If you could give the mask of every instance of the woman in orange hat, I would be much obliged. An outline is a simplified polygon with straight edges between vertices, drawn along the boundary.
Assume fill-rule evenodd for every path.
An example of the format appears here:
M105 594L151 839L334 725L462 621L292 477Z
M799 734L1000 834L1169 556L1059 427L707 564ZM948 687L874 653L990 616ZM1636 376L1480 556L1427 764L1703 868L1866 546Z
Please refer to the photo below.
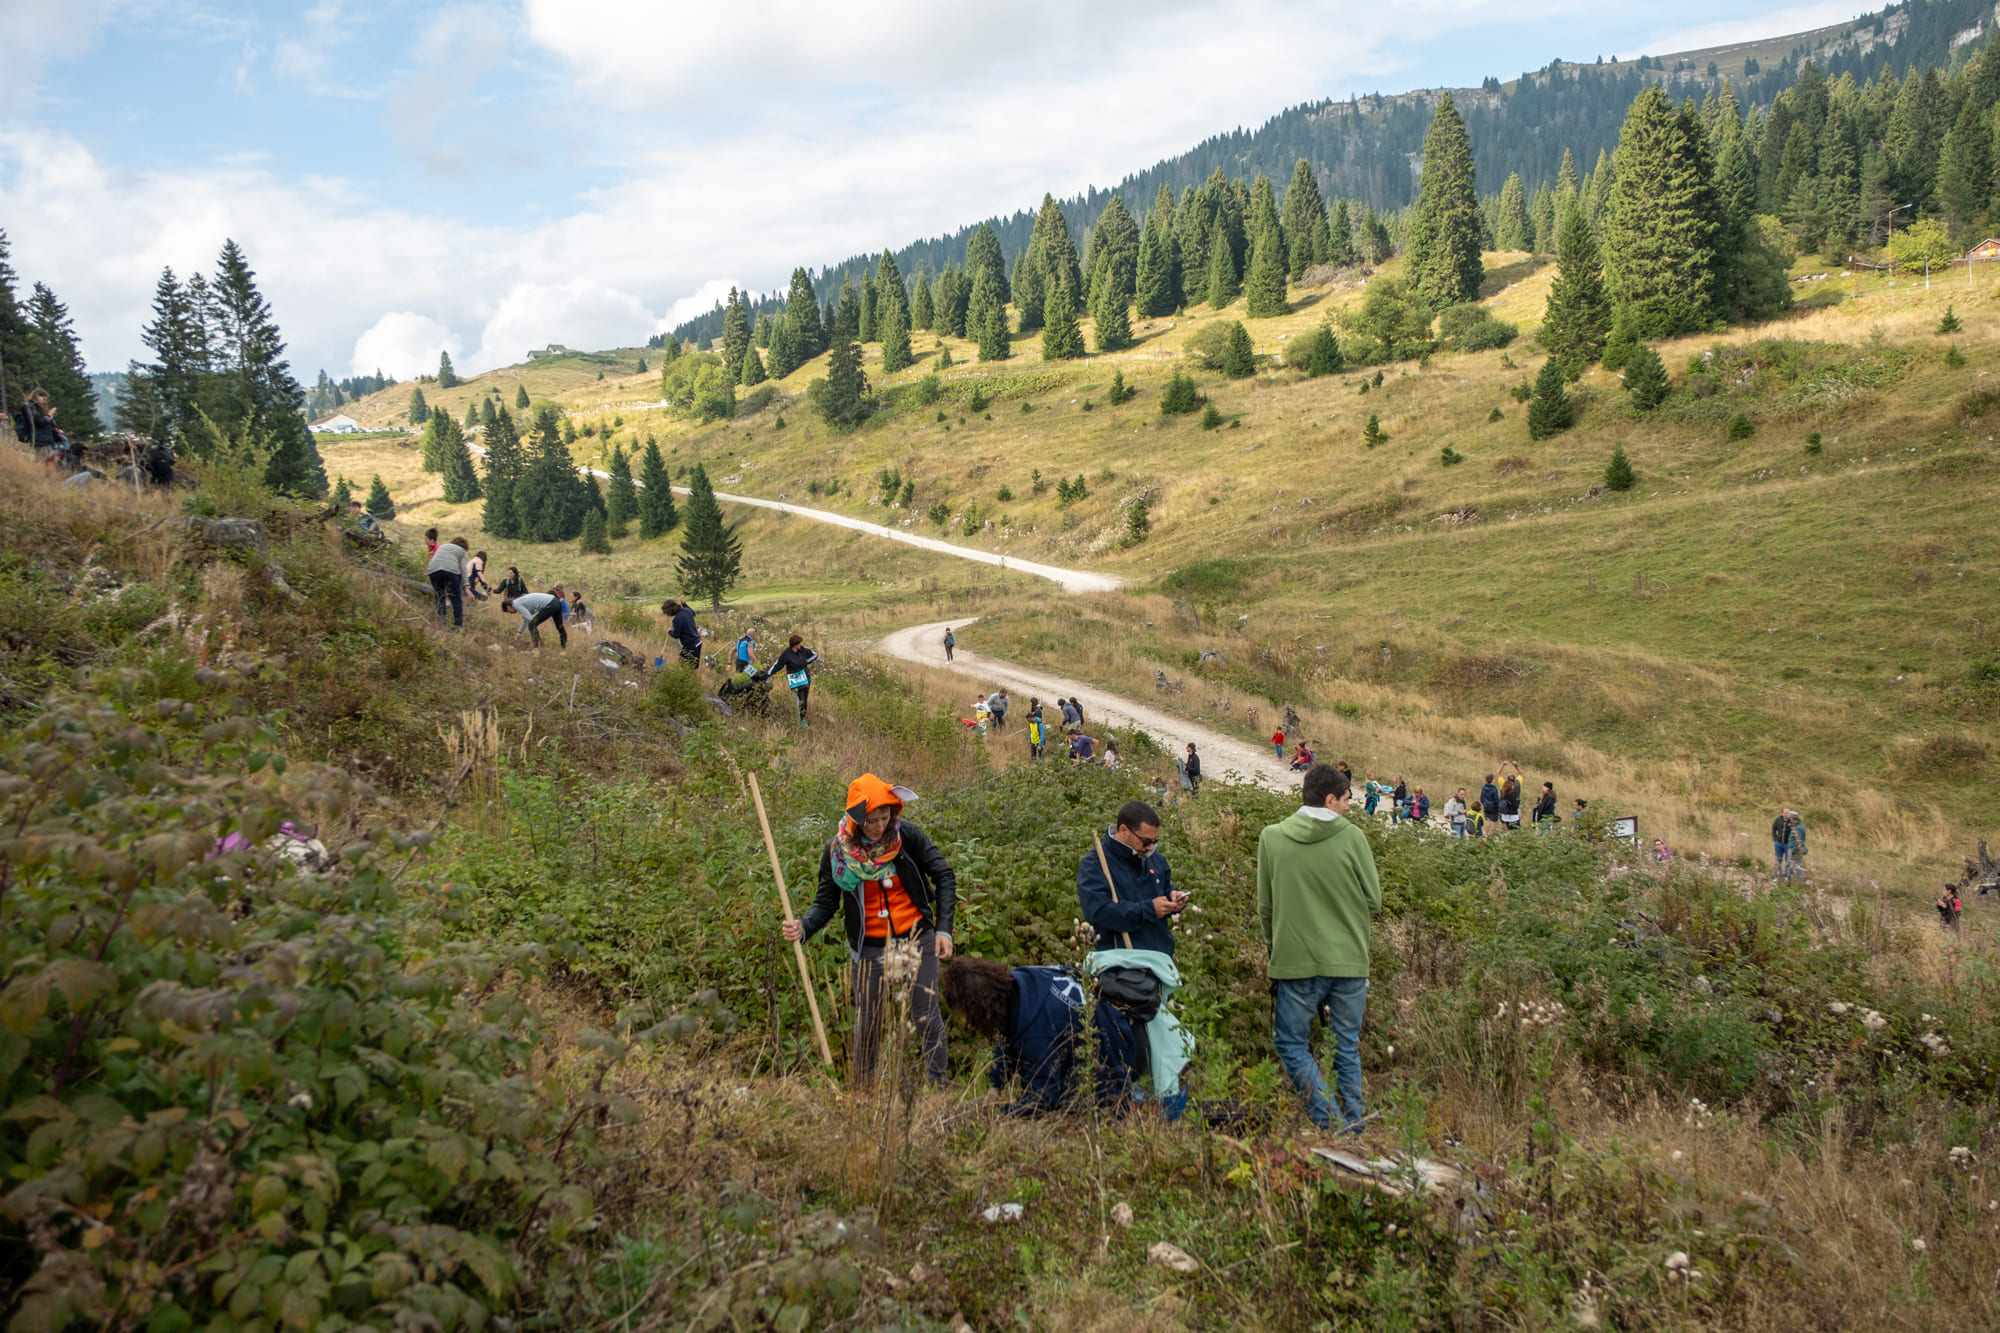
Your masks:
M840 826L821 856L816 897L802 918L782 924L786 941L810 939L840 911L852 963L857 1015L853 1070L859 1083L872 1082L884 1007L884 954L892 940L915 939L921 953L910 1010L920 1033L927 1076L934 1085L942 1084L946 1074L947 1036L937 1000L938 962L952 956L952 919L955 903L955 874L934 842L901 815L905 803L917 795L908 788L890 785L872 773L851 782Z

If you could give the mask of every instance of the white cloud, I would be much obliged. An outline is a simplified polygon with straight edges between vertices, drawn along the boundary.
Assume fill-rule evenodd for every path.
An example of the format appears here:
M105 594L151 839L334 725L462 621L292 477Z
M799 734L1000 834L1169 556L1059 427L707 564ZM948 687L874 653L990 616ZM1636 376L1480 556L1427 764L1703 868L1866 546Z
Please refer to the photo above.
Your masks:
M7 0L0 4L0 51L6 51L10 79L34 81L48 62L80 50L88 44L108 6L106 0Z
M451 353L456 365L462 354L462 340L447 327L431 317L410 311L398 311L384 315L356 339L350 363L350 373L358 375L371 374L378 369L395 378L406 379L421 374L436 373L441 353Z
M715 305L725 300L730 289L742 285L728 279L712 279L703 283L690 293L672 302L657 323L654 332L666 331L713 309Z
M659 320L633 295L585 277L559 283L519 283L506 293L484 325L479 348L471 363L482 368L523 361L528 350L554 342L585 349L637 344L657 328Z

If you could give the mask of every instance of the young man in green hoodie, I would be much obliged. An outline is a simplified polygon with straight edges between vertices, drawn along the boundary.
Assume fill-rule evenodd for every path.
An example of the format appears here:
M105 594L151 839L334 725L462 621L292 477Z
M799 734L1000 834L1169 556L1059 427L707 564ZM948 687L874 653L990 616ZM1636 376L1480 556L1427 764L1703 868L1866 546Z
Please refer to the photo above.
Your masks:
M1333 1101L1307 1043L1313 1018L1324 1008L1335 1040L1334 1066L1341 1119L1349 1132L1360 1133L1365 1119L1358 1041L1365 1012L1370 964L1370 918L1382 908L1382 894L1370 844L1360 827L1344 817L1352 798L1348 776L1330 765L1315 764L1304 775L1302 809L1261 831L1257 856L1258 908L1274 1002L1274 1041L1281 1063L1297 1089L1308 1099L1308 1112L1315 1125L1331 1129Z

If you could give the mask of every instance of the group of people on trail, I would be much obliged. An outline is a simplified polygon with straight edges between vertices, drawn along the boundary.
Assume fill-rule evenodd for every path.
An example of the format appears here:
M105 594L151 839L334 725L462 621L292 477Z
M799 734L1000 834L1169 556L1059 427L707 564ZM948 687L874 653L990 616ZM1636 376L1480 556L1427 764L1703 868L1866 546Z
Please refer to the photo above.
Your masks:
M1193 1044L1165 1003L1183 984L1175 959L1174 922L1190 908L1190 892L1176 886L1161 844L1161 817L1152 805L1129 800L1081 852L1075 879L1080 913L1096 945L1079 968L954 955L952 931L958 886L948 856L904 814L917 794L869 772L851 781L837 828L821 853L816 896L802 917L781 922L786 941L808 941L839 915L848 951L855 1017L852 1062L857 1083L871 1083L879 1057L891 978L912 974L910 1014L920 1039L924 1073L934 1087L946 1081L946 1007L994 1045L988 1076L996 1091L1019 1084L1003 1115L1037 1115L1076 1105L1085 1093L1081 1074L1086 1021L1095 1035L1098 1104L1119 1110L1152 1101L1172 1120L1187 1106L1181 1078ZM1347 773L1318 763L1303 774L1301 808L1261 832L1257 857L1258 918L1273 995L1273 1046L1311 1121L1323 1129L1359 1133L1366 1121L1358 1043L1369 989L1371 919L1383 906L1380 885L1367 837L1346 815L1353 793ZM1334 1045L1332 1091L1309 1047L1314 1017L1325 1020Z
M1475 837L1520 830L1524 785L1520 766L1512 760L1504 761L1495 772L1487 774L1476 795L1469 795L1469 787L1459 786L1442 806L1441 814L1448 832L1455 837ZM1423 786L1409 786L1400 774L1384 782L1368 771L1362 789L1363 813L1372 817L1385 805L1392 826L1429 823L1432 803ZM1547 834L1560 820L1554 783L1545 781L1529 813L1529 820L1538 834ZM1587 800L1576 798L1571 815L1581 814L1587 807Z
M1806 830L1803 820L1795 809L1784 807L1778 812L1771 825L1774 859L1773 879L1788 881L1803 876L1806 851Z

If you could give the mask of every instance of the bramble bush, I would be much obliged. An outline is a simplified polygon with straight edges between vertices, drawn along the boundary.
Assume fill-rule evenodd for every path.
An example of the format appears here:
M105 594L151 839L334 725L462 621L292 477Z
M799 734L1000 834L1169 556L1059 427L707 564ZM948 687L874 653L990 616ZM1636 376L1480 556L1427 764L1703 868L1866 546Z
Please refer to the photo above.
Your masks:
M339 821L373 805L370 788L339 769L285 764L274 719L239 709L235 698L276 665L244 657L217 671L99 674L0 739L0 1088L8 1111L0 1120L0 1289L13 1290L11 1330L91 1326L158 1329L479 1328L594 1211L580 1173L599 1163L596 1123L634 1110L591 1090L555 1098L524 1072L544 1036L536 1015L497 980L539 968L544 950L533 942L495 948L439 935L464 912L462 888L404 877L429 837L380 830L317 869L284 853L283 825ZM599 1058L608 1065L625 1044L602 1035Z

